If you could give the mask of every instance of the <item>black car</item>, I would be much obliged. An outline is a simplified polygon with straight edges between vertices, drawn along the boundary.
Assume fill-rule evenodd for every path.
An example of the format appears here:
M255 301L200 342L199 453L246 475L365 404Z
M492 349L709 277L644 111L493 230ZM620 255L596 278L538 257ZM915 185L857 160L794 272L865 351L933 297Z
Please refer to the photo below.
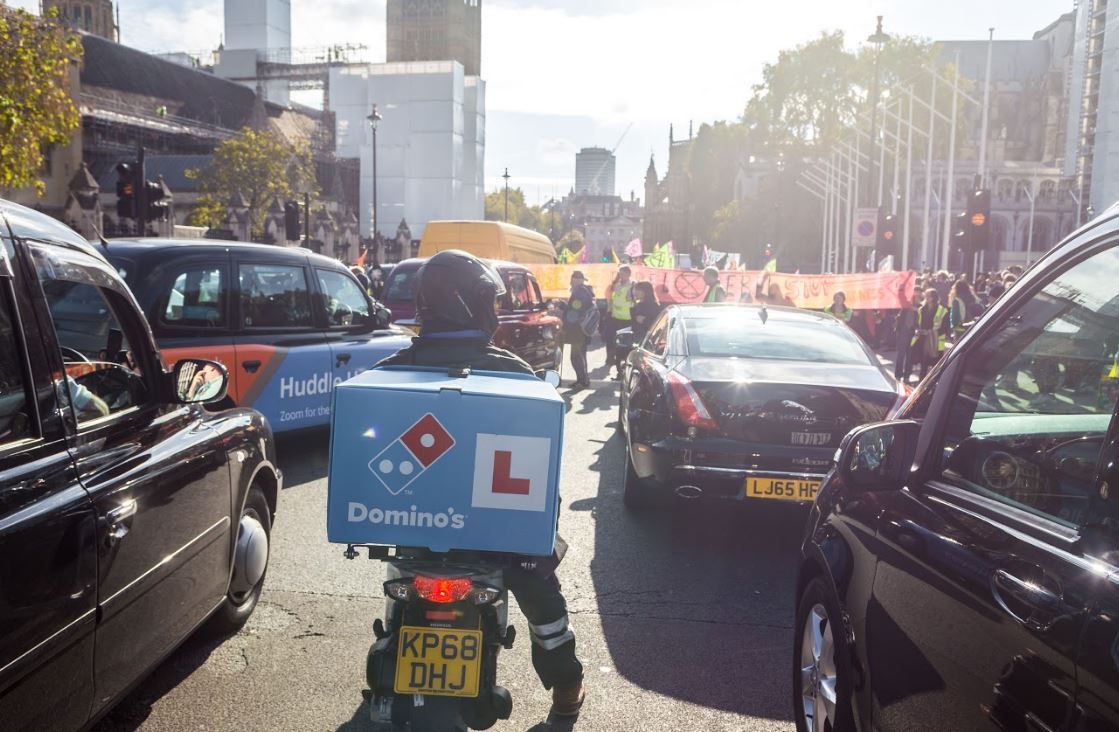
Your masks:
M1119 418L1119 209L1074 233L1037 263L966 334L902 407L896 421L861 427L847 436L812 511L800 558L792 670L796 721L799 730L1119 730Z
M149 328L129 289L100 252L57 221L0 200L0 658L0 730L78 730L91 724L206 620L213 632L228 633L243 625L258 601L268 560L269 537L282 480L270 427L260 414L244 408L209 414L199 404L222 398L229 378L221 364L192 357L166 370Z
M658 494L673 491L683 498L770 499L811 503L842 437L854 426L883 419L902 399L902 388L869 348L847 326L829 315L790 308L714 304L667 307L641 344L627 344L623 333L618 346L634 346L624 367L618 424L627 433L624 502L631 508L645 505Z

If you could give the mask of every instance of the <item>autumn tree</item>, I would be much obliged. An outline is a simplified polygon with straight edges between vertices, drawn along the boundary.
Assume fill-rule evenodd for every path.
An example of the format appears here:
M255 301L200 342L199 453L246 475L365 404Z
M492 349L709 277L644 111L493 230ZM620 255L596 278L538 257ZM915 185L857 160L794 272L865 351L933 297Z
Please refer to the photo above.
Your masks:
M76 73L82 54L81 38L57 22L57 9L51 9L41 18L22 11L0 6L0 190L6 195L15 189L33 187L40 196L45 192L45 183L38 177L44 161L44 151L53 146L67 143L81 120L69 90L70 74Z
M268 210L274 201L282 202L295 197L300 192L313 189L315 185L313 161L308 145L288 142L275 133L245 128L237 135L218 144L208 167L187 171L187 176L198 180L200 193L197 206L191 214L191 224L216 228L223 225L230 202L238 195L243 196L247 204L253 237L262 237Z
M526 203L523 191L519 188L510 188L508 194L508 222L549 236L552 225L550 214L539 206L530 206ZM505 190L502 188L487 194L485 200L485 219L493 221L505 221Z

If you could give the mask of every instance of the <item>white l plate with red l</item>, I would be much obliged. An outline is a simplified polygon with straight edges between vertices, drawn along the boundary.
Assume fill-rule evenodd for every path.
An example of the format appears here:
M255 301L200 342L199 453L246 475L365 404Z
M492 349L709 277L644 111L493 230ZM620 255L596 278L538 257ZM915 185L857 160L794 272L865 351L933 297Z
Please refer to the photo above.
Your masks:
M546 505L551 452L551 439L545 438L478 433L475 458L472 507L541 512L546 511Z

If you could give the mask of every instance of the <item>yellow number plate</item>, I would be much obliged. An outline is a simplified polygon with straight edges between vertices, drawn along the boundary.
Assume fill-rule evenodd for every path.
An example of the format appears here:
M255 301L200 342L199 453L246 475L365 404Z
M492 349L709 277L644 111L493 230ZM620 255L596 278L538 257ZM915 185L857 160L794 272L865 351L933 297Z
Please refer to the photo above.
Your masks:
M462 697L476 697L479 692L480 662L482 647L482 633L478 630L427 628L403 626L400 631L394 689L396 693Z
M807 502L814 501L821 484L820 481L797 479L750 478L746 479L746 497Z

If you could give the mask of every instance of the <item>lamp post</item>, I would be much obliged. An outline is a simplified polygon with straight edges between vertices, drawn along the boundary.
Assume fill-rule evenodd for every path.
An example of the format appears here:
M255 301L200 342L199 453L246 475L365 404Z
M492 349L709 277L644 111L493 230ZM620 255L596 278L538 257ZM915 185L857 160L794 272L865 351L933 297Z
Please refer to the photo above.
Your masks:
M889 35L885 34L882 27L883 16L877 16L877 25L875 33L868 37L867 41L875 45L874 72L870 103L871 104L870 139L871 147L869 161L872 182L874 178L875 154L879 144L877 138L877 109L879 93L880 73L880 60L881 46L890 40ZM872 189L867 186L868 192ZM880 199L877 204L881 205Z
M371 113L367 118L370 122L372 134L372 203L373 205L371 217L371 237L376 248L378 227L378 208L377 185L377 135L378 123L382 118L378 111L376 103L374 104Z
M508 184L510 177L507 166L502 177L505 181L504 188L504 212L503 221L508 222L508 195L509 193Z
M783 152L779 152L775 164L775 168L777 172L776 222L775 229L775 248L779 253L782 249L782 198L783 194L782 187L783 175L786 165L786 163Z

